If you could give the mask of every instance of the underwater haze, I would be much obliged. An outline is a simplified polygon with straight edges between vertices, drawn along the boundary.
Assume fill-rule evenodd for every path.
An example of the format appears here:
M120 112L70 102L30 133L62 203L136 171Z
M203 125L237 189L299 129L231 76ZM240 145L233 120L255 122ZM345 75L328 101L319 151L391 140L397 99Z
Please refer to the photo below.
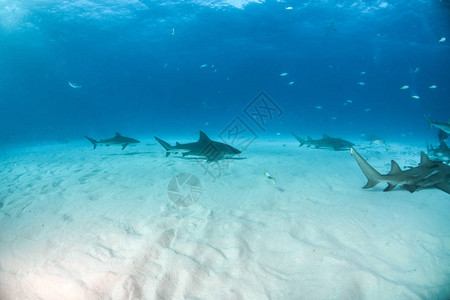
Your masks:
M343 299L450 300L450 149L447 145L450 129L450 0L385 0L364 1L322 0L178 0L0 0L0 300L128 300L316 300Z
M312 135L326 133L358 137L362 134L376 134L396 140L407 138L433 140L424 113L444 122L449 118L450 43L438 41L449 35L450 5L448 1L196 1L4 1L0 3L0 131L1 143L50 141L81 138L85 135L109 136L118 131L132 135L151 135L158 132L197 135L199 128L215 136L262 91L266 92L284 112L281 119L266 129L269 136L279 132L288 138L291 131ZM406 91L400 88L405 85L410 86Z

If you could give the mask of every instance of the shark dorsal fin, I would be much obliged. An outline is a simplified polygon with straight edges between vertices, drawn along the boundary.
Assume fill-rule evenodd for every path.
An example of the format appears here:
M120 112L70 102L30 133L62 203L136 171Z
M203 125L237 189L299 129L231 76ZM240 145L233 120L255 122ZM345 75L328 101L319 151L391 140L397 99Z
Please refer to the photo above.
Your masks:
M389 173L387 174L398 174L402 173L402 171L397 163L393 160L391 160L391 169Z
M208 142L206 141L211 141L207 135L202 131L200 131L200 134L199 141L204 141Z
M422 151L421 154L421 160L419 166L422 165L427 165L432 163L432 162L426 154Z
M122 135L118 132L116 132L116 137L120 137Z
M326 133L323 133L323 139L327 139L330 138Z
M177 147L181 145L180 144L179 142L176 142L176 145Z

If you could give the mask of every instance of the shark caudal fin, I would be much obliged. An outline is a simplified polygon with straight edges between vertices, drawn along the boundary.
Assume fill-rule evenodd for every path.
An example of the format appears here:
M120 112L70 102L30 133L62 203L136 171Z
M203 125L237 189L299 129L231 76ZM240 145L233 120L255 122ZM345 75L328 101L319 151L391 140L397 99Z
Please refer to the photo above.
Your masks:
M425 114L424 115L425 117L429 123L429 125L428 129L432 129L431 128L433 124L433 123L429 116Z
M304 145L306 141L295 134L293 133L291 134L297 139L300 144L299 147L303 146Z
M379 183L381 178L381 174L368 164L366 160L364 160L358 152L352 147L351 148L351 153L355 158L362 171L366 177L368 181L364 187L362 188L367 189L373 187Z
M85 136L93 145L95 147L92 149L96 149L98 143L99 142L89 137Z
M166 157L169 156L170 152L168 151L174 148L171 145L155 136L154 138L165 148L166 152Z

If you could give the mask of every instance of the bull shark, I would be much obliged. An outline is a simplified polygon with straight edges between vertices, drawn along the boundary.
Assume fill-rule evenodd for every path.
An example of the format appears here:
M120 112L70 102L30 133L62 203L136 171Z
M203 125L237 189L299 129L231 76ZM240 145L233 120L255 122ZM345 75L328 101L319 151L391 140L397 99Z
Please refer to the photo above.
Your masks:
M442 141L439 146L439 147L436 148L431 145L430 144L429 146L427 142L427 151L428 155L434 158L443 161L447 161L447 163L450 159L450 149L444 141Z
M428 115L425 115L425 118L428 120L429 124L429 129L433 126L443 131L448 134L450 134L450 123L447 123L433 122Z
M301 138L293 133L292 133L294 136L300 143L299 147L304 146L302 145L307 145L308 147L313 146L316 148L332 148L337 151L350 149L354 144L348 141L338 138L333 138L324 133L322 139L314 140L309 136L308 135L307 140L305 140Z
M116 132L116 133L115 137L107 139L102 139L98 141L89 137L85 136L94 146L93 150L94 149L96 149L97 145L104 145L108 146L113 145L120 145L122 146L122 150L129 146L127 145L140 143L141 142L137 140L132 138L122 136L120 133Z
M423 152L421 152L421 160L418 166L402 171L397 163L393 159L391 162L391 169L389 173L384 175L381 174L370 165L361 156L352 146L351 149L351 153L355 158L357 162L368 181L363 188L365 189L371 188L382 182L387 182L388 186L383 191L390 191L400 184L411 193L419 189L430 188L436 188L450 194L450 166L446 165L439 161L430 160L428 156Z
M155 136L155 139L165 148L166 152L166 157L170 155L171 152L176 153L181 152L183 157L188 155L192 155L197 156L206 157L209 162L231 157L242 152L229 145L219 142L213 141L202 131L200 131L200 136L197 142L181 144L177 142L174 147L168 143L162 140Z

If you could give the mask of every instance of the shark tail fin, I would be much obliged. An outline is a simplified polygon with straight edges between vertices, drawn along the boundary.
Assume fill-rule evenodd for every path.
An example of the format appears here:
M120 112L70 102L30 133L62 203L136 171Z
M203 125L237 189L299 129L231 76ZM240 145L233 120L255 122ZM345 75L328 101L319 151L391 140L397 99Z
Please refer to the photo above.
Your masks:
M99 141L97 141L92 138L85 136L93 145L95 147L92 149L96 149L98 142Z
M173 147L171 145L155 136L154 138L165 148L166 152L166 157L169 156L170 152L167 150L171 150Z
M304 145L306 141L295 134L293 133L291 134L297 139L300 144L299 147L303 146Z
M351 153L355 158L362 171L368 180L366 184L363 188L366 189L371 188L378 184L380 182L381 174L368 164L368 162L362 158L360 154L352 147L351 148Z
M428 115L424 114L425 117L429 123L429 125L428 129L431 129L432 125L432 121Z

